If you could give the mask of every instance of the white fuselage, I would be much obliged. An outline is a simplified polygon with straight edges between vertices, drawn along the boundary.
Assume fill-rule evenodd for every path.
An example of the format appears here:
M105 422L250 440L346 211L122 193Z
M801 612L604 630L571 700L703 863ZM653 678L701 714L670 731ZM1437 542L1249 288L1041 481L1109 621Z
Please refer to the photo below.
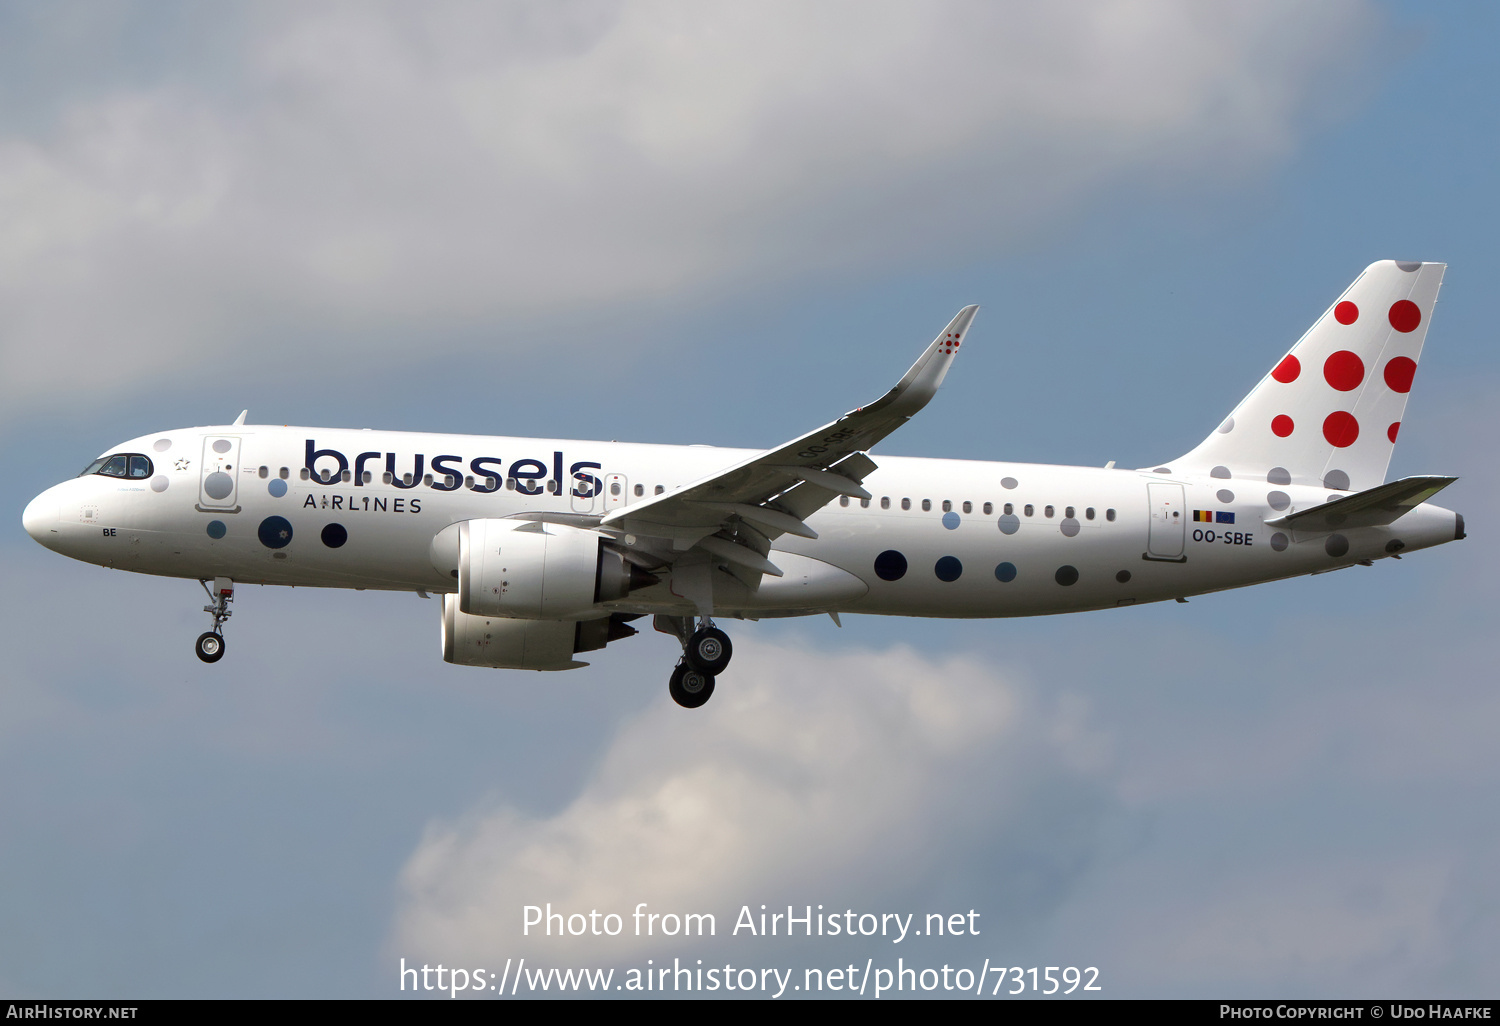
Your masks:
M1262 521L1327 502L1328 489L1128 470L877 456L878 468L863 481L873 498L834 501L806 520L818 539L781 535L769 555L786 573L752 590L724 573L716 579L714 605L718 615L758 617L832 611L943 617L1000 617L1056 613L1162 600L1332 569L1453 540L1463 530L1454 512L1424 503L1388 526L1353 529L1336 536L1279 531ZM83 476L38 495L25 512L26 530L50 549L98 565L157 575L268 584L452 592L457 582L434 550L434 537L459 521L542 513L585 520L678 488L755 454L752 450L568 440L236 425L168 431L132 440L109 451L145 454L154 464L149 478ZM607 605L612 611L677 614L689 609L667 579Z

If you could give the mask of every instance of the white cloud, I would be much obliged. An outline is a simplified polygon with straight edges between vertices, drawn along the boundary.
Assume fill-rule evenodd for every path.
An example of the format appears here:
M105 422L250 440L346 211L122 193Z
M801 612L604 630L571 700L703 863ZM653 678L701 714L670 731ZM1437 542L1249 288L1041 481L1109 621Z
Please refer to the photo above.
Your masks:
M624 725L576 799L552 816L524 816L496 800L486 808L430 826L402 875L400 907L390 946L393 956L473 964L558 949L556 941L522 937L523 906L551 903L555 912L621 914L626 934L614 940L568 940L567 953L605 959L634 957L664 942L632 939L631 913L639 901L658 913L714 913L720 940L730 934L741 905L862 901L866 912L911 912L900 896L940 896L961 867L982 863L998 878L1014 878L1017 847L1030 853L1020 874L1031 884L1065 878L1098 813L1075 792L1092 790L1078 766L1098 759L1077 708L1051 714L1030 706L1004 675L967 657L933 662L905 648L826 654L745 642L712 702L694 714L659 705ZM983 908L993 924L1004 910L982 899L1007 888L979 874L952 897ZM1021 904L1060 900L1057 893L1029 893Z
M481 327L490 338L556 308L654 296L683 297L723 283L797 277L967 253L1124 177L1206 171L1231 178L1288 152L1317 81L1366 49L1368 11L1355 0L1335 5L1261 4L1234 8L1113 2L1067 7L980 3L400 5L289 5L247 22L239 66L218 69L212 90L177 75L73 100L46 131L0 139L0 375L7 404L79 386L106 390L231 359L239 373L257 374L257 355L297 353L302 372L327 372L328 357L369 358L418 337L427 348Z

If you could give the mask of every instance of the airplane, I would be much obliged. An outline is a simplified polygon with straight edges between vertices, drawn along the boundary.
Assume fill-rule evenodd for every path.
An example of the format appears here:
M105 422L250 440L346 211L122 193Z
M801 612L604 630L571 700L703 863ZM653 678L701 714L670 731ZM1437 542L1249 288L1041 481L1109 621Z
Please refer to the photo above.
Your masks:
M874 446L919 412L935 394L970 332L978 307L961 309L890 392L818 429L769 450L255 425L246 422L154 432L109 448L74 478L43 491L23 511L26 532L48 549L104 567L197 580L208 593L212 627L195 641L198 658L213 664L226 652L223 630L238 583L399 590L440 597L442 658L469 667L560 670L589 665L575 658L638 633L631 623L645 616L682 645L668 691L681 707L702 707L732 659L732 642L716 620L858 613L927 617L1010 617L1117 608L1345 568L1465 538L1464 517L1427 501L1457 478L1443 475L1384 480L1445 268L1441 263L1382 261L1370 265L1201 444L1178 459L1135 470L869 455Z

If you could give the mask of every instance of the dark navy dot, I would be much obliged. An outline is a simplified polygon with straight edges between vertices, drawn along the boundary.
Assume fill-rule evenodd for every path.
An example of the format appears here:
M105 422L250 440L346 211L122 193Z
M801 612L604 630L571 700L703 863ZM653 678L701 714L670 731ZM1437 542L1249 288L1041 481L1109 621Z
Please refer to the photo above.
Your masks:
M287 491L287 485L285 481L279 478L275 478L270 481L268 485L268 490L271 495L278 498L284 496Z
M944 556L937 561L934 568L935 575L944 582L955 582L962 574L962 563L954 556Z
M348 532L341 524L331 523L324 527L321 533L321 540L328 548L338 548L344 545L348 539Z
M1284 551L1288 548L1289 540L1286 534L1279 532L1275 532L1270 539L1270 546L1275 551Z
M224 522L217 520L213 520L207 524L206 529L208 536L214 539L219 539L224 538L227 532L227 528Z
M1334 533L1328 536L1325 542L1325 550L1332 558L1340 558L1347 554L1349 547L1348 539L1341 534Z
M945 513L942 518L942 523L945 528L951 530L957 529L960 523L960 517L958 513L950 511Z
M1126 570L1121 570L1116 575L1117 582L1124 584L1129 582L1132 576L1130 571Z
M1065 565L1058 568L1055 575L1055 579L1058 584L1064 586L1070 586L1076 583L1079 579L1079 571L1074 567L1070 565Z
M895 550L886 550L877 556L874 563L874 568L877 576L886 581L895 581L900 579L907 573L908 563L903 554Z
M272 516L264 519L258 527L258 537L262 544L271 549L279 549L285 547L291 541L293 532L291 524L285 518L278 516Z
M1009 562L1003 562L998 564L995 570L995 575L998 580L1003 583L1008 583L1014 580L1017 575L1017 569L1015 565Z

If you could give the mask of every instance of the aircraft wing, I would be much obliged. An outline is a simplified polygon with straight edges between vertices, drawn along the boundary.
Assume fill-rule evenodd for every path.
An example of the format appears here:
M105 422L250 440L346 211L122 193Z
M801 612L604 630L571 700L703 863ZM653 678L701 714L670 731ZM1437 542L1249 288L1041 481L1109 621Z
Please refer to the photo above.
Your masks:
M743 573L781 575L767 557L770 540L785 533L816 539L804 520L839 495L870 498L860 484L877 466L864 452L906 422L926 405L942 382L979 307L970 305L959 312L887 394L827 425L673 491L617 509L603 518L599 526L648 537L670 539L678 552L699 548Z
M1458 478L1444 476L1415 476L1387 483L1303 510L1264 521L1267 526L1288 528L1311 533L1329 532L1343 528L1379 526L1392 523L1416 506L1428 500Z

